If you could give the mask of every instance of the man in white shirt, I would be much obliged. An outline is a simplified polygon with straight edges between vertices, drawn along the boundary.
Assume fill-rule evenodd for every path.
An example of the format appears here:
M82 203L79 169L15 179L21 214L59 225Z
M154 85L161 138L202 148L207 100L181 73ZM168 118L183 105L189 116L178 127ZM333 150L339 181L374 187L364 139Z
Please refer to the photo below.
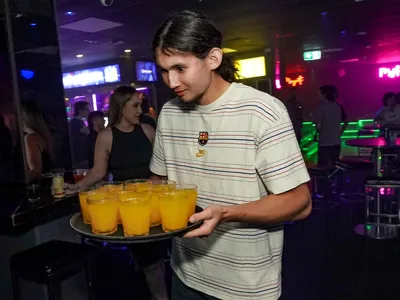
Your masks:
M375 117L375 121L379 123L380 125L385 126L395 125L400 126L400 108L397 104L396 97L394 93L390 92L384 95L383 100L383 105L384 105L377 113Z
M286 109L280 101L265 93L234 82L236 70L232 62L221 50L222 35L204 15L184 10L165 21L156 34L153 44L154 53L164 81L179 96L165 104L159 118L152 161L150 168L154 174L182 183L196 184L198 188L198 205L204 208L203 212L191 216L190 222L204 221L201 227L188 233L184 238L174 238L171 264L174 271L172 289L172 300L220 299L235 300L247 299L277 300L281 293L281 263L283 244L283 222L290 220L298 220L307 217L311 211L311 202L307 184L309 177Z

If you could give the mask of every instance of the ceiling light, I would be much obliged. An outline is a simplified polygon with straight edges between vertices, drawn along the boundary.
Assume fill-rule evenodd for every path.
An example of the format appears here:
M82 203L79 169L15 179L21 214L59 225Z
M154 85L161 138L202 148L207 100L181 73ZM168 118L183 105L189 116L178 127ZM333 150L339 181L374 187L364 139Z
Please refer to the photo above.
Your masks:
M77 54L76 56L77 58L81 58L85 55L81 54Z
M75 15L75 12L69 11L64 14L70 16Z
M230 48L222 48L221 51L222 49L223 53L227 54L228 53L232 53L237 52L237 50Z
M35 23L30 23L30 26L34 27L38 24Z
M131 53L131 49L125 49L124 52L127 53Z

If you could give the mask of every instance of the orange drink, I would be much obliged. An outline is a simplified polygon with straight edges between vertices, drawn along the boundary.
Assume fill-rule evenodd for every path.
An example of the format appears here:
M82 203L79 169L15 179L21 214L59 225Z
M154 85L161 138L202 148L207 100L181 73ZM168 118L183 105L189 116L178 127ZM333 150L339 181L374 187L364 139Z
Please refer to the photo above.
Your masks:
M193 184L178 184L176 187L177 190L184 190L188 191L189 210L188 213L188 220L194 213L195 215L195 211L197 200L197 194L198 196L197 186Z
M150 195L147 193L129 193L122 196L119 202L121 216L125 236L139 236L148 235L150 230L150 218L151 214Z
M111 192L111 193L123 191L124 189L124 183L119 181L113 181L111 182L107 182L103 183L101 187L99 189L103 192Z
M150 185L151 201L152 212L151 215L151 226L157 226L161 224L161 216L159 208L159 194L162 193L168 192L171 190L175 189L176 185L176 181L166 180L153 180Z
M129 180L124 182L125 188L125 190L131 190L139 192L147 192L149 188L150 182L149 180L145 179L132 179L134 180Z
M90 217L91 221L92 231L94 234L105 235L111 234L117 231L118 205L118 194L104 193L98 192L91 194L87 197L88 210Z
M90 188L85 188L78 191L79 195L80 205L83 219L85 224L90 224L90 216L88 211L87 202L87 196L95 191L97 189L94 187L88 187Z
M160 198L159 202L159 206L161 217L162 223L162 227L165 232L168 232L181 229L186 227L187 225L190 206L189 195L189 191L181 189L182 190L172 190L168 192L158 194Z

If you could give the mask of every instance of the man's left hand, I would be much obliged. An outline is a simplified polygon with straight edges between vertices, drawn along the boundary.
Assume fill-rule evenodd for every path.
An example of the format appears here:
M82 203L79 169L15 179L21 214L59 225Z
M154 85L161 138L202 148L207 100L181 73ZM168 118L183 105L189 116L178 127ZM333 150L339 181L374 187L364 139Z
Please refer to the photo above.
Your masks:
M205 237L212 233L213 231L218 225L221 221L223 214L223 207L220 205L210 205L201 212L193 215L189 220L192 224L203 220L203 224L199 228L194 230L187 233L184 237L188 238L199 237Z

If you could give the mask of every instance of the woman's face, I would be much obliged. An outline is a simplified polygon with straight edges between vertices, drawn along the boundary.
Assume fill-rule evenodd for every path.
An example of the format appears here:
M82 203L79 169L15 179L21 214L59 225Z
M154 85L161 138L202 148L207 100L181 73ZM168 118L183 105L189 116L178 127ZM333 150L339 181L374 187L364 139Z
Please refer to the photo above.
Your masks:
M139 120L140 116L142 113L141 104L141 100L138 93L135 93L128 102L124 105L122 113L123 117L124 120L131 124L136 125L134 124L139 124Z

